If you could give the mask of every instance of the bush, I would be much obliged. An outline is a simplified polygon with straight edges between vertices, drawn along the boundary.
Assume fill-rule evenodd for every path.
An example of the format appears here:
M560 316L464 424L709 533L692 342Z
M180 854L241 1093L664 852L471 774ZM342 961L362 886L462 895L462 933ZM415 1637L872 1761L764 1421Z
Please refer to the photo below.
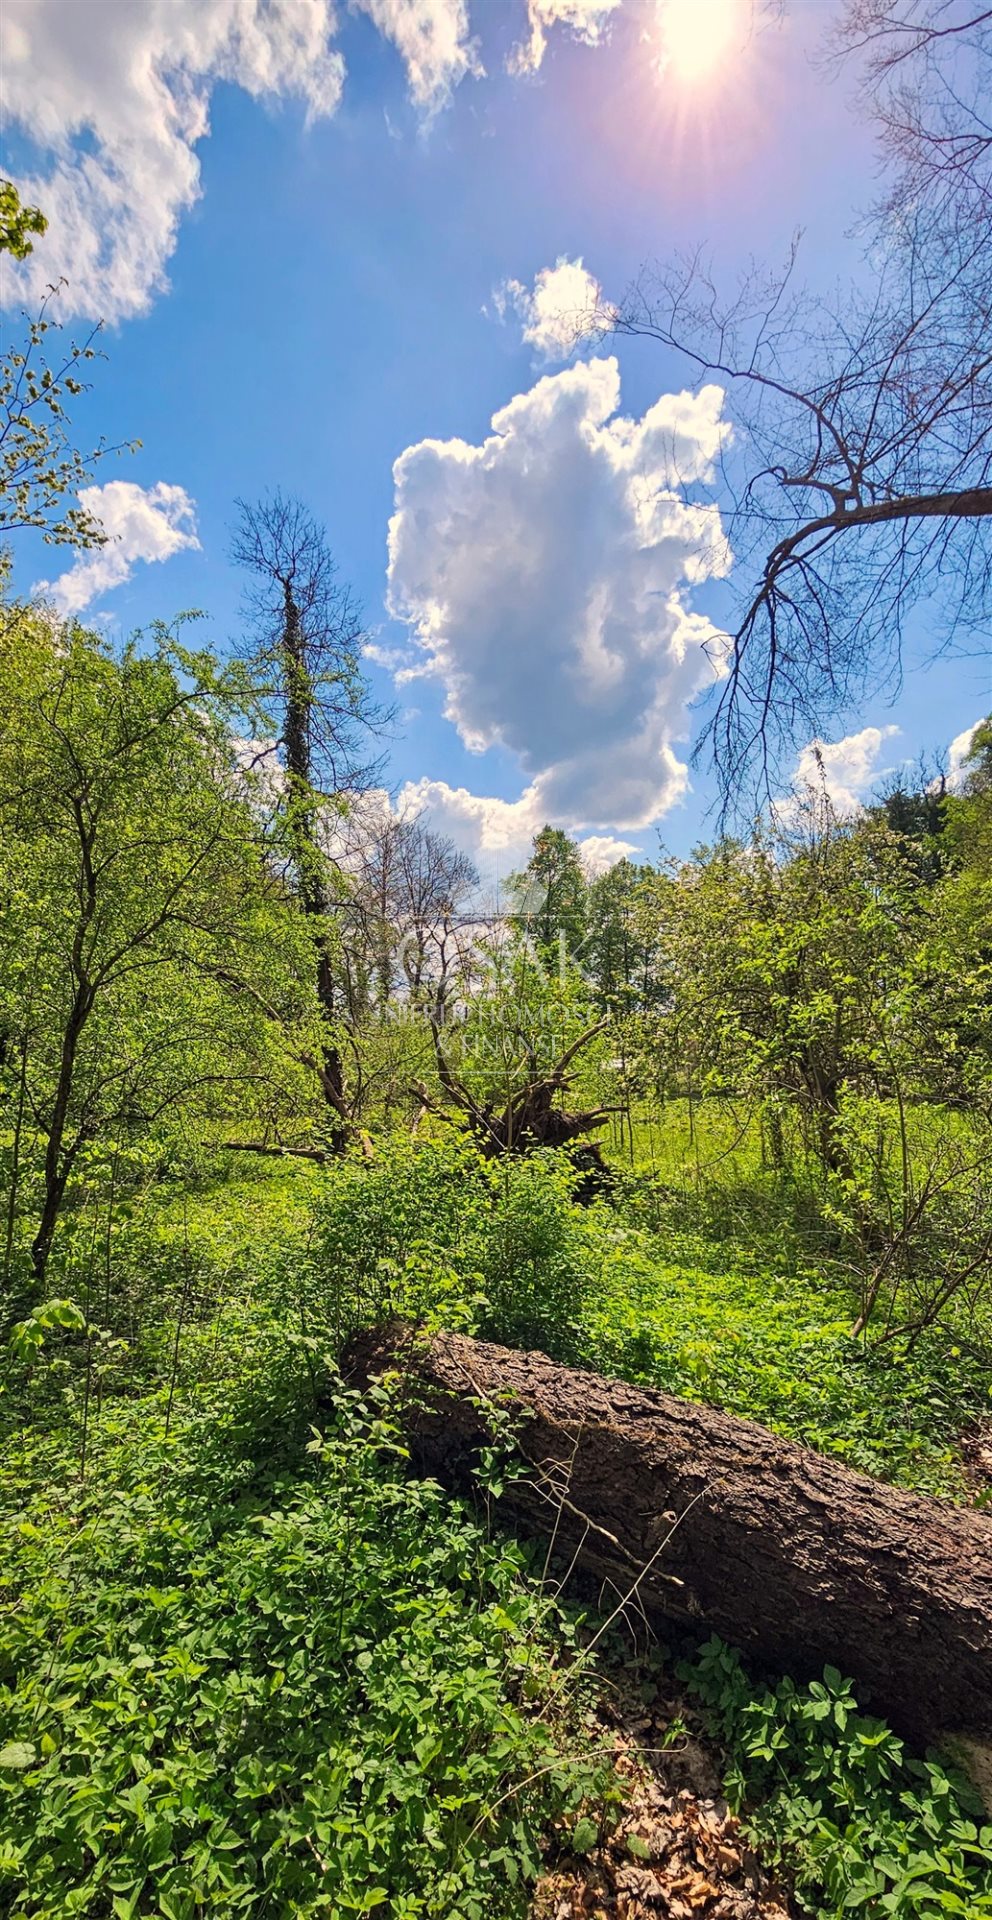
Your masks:
M312 1248L311 1312L319 1312L339 1342L354 1328L397 1314L450 1328L463 1328L515 1345L538 1345L557 1359L575 1357L581 1307L594 1271L594 1234L589 1217L570 1205L577 1174L565 1156L547 1152L517 1159L486 1160L471 1143L456 1134L418 1143L402 1135L382 1143L371 1166L357 1159L332 1170L317 1206Z
M481 1276L472 1270L472 1255L483 1239L483 1226L488 1222L491 1196L487 1165L471 1143L452 1131L439 1140L414 1141L403 1135L387 1136L379 1143L373 1162L352 1158L331 1169L316 1204L311 1249L310 1311L321 1317L338 1344L355 1328L397 1315L451 1325L474 1325L480 1307Z
M520 1160L503 1160L494 1171L492 1212L477 1253L485 1303L480 1330L487 1336L512 1346L539 1348L555 1359L565 1361L577 1358L582 1307L590 1286L593 1255L590 1221L571 1204L577 1173L563 1156L547 1153Z

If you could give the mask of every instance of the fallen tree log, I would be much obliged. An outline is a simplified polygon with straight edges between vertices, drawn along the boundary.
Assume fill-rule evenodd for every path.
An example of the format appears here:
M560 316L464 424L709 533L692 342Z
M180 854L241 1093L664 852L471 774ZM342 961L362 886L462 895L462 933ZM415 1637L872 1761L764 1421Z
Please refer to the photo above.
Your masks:
M508 1405L520 1411L517 1443L530 1469L524 1478L508 1480L501 1505L515 1519L610 1581L620 1596L635 1587L640 1605L669 1620L715 1631L769 1668L811 1678L829 1662L859 1682L859 1697L918 1743L963 1739L975 1778L981 1778L992 1738L992 1517L887 1486L747 1422L706 1407L555 1364L539 1353L514 1351L449 1333L427 1338L401 1323L356 1335L344 1358L348 1377L359 1382L398 1369L416 1389L405 1396L405 1419L418 1463L452 1484L466 1484L479 1447L490 1444Z

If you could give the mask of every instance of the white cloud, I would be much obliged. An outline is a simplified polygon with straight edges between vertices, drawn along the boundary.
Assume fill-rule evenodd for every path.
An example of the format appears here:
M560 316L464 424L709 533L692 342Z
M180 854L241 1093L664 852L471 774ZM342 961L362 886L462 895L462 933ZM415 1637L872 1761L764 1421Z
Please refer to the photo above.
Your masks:
M332 0L5 0L0 28L0 106L7 121L20 127L47 157L45 169L18 180L23 197L49 215L49 232L22 266L5 263L4 301L37 301L53 278L66 277L68 311L113 321L144 312L167 284L166 266L175 248L179 221L200 195L200 169L196 149L209 130L210 95L218 81L234 84L256 99L296 98L310 120L335 113L344 83L344 62L333 41L339 18ZM467 0L358 0L380 31L394 41L407 65L410 88L419 106L435 109L465 73L477 70L477 57L467 37Z
M528 0L529 38L514 49L509 62L511 72L534 72L540 67L546 49L548 32L556 25L562 25L577 38L593 46L601 40L613 14L622 0Z
M503 874L527 859L533 837L545 820L533 786L514 802L478 795L463 787L454 787L444 781L427 777L405 783L397 798L397 811L401 816L425 814L434 830L448 836L484 869L495 863Z
M984 716L956 736L950 744L948 751L948 787L953 791L960 791L965 783L968 771L965 763L976 733L979 727L984 724Z
M687 773L672 746L687 733L687 704L724 669L726 638L685 603L688 587L729 570L730 557L717 508L684 499L683 482L706 482L728 433L719 387L662 396L639 421L619 415L619 368L611 358L593 360L545 378L496 414L484 444L427 440L407 449L395 464L396 508L389 531L389 607L413 632L415 673L435 675L445 686L447 715L474 751L500 744L516 754L529 784L521 801L477 804L526 809L528 820L589 827L640 828L671 807L686 789Z
M549 817L542 803L540 783L533 783L515 802L475 793L426 776L406 783L397 797L396 810L400 817L424 815L434 830L445 835L473 859L486 886L525 866L532 849L533 838ZM591 835L579 841L583 865L590 880L638 850L632 843L610 835Z
M834 743L816 740L807 744L799 754L793 784L793 797L775 810L780 814L794 811L798 797L825 797L833 814L839 818L850 817L858 812L869 789L882 771L878 762L883 744L901 731L893 724L881 728L867 727Z
M512 278L495 291L494 299L501 318L511 309L523 321L523 337L544 360L564 360L592 333L605 314L601 286L585 267L581 258L573 261L561 255L554 268L539 270L531 290Z
M632 843L613 836L592 835L580 842L580 852L584 869L588 879L595 879L621 861L637 854L640 850Z
M392 821L423 819L433 831L446 836L473 859L486 886L527 864L535 834L544 823L539 794L531 787L515 802L480 795L428 776L406 782L393 800L386 789L376 788L346 796L343 810L327 809L322 824L322 843L326 852L348 871L358 871L361 850ZM281 796L285 779L275 740L241 739L235 743L238 764L253 776L261 796L271 804ZM639 850L632 843L610 835L590 835L580 842L583 867L590 880Z
M406 65L411 96L418 107L431 114L447 102L454 88L465 75L483 75L476 45L470 40L467 0L353 0L372 20L379 32L394 42Z
M81 488L78 501L86 513L101 524L108 537L107 545L78 556L68 570L52 582L39 581L32 590L47 599L64 616L76 615L98 596L130 580L135 563L164 561L183 549L200 548L195 525L195 503L181 486L160 482L147 490L132 482L116 481L104 485Z

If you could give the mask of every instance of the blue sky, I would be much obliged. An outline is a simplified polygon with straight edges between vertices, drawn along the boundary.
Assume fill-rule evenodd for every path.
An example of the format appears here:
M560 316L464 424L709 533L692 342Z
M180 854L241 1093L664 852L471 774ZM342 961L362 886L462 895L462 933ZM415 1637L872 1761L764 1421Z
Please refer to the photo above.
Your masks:
M795 0L783 19L750 21L747 0L694 0L731 20L723 53L701 83L661 66L666 0L529 0L463 0L369 0L335 18L321 0L7 0L3 25L9 167L53 217L21 284L9 273L2 292L13 309L62 271L79 316L110 314L105 363L76 415L79 438L142 439L137 455L101 466L97 481L126 484L104 500L111 570L77 579L67 593L121 632L196 606L208 615L203 634L222 649L238 631L240 583L226 556L233 501L277 485L299 494L325 523L342 571L363 601L374 644L373 678L401 712L390 742L390 783L478 854L484 874L511 866L545 811L591 840L600 859L626 846L688 848L704 830L710 783L684 773L699 685L699 620L719 616L720 586L691 580L701 541L713 552L712 409L651 412L687 375L650 342L607 342L583 361L546 357L522 336L536 275L575 260L615 299L647 262L702 245L728 283L751 255L776 263L801 226L806 279L827 291L859 268L852 224L873 193L871 134L850 110L851 80L829 81L813 62L830 6ZM855 791L881 769L951 741L989 706L988 663L960 660L910 674L894 708L880 698L837 726L857 743L836 758L837 785ZM634 499L664 480L651 421L685 434L697 467L689 497L710 514L654 526L649 565L633 593ZM25 543L16 556L19 584L58 578L67 557ZM607 650L575 656L577 607L603 606ZM515 50L543 19L547 42L528 72L507 71ZM387 526L396 513L391 615L387 598ZM510 408L495 444L482 454L494 413Z

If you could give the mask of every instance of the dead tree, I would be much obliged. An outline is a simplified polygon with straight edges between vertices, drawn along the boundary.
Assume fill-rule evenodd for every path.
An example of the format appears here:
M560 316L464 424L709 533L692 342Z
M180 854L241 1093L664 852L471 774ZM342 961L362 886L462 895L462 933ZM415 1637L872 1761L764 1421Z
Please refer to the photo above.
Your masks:
M328 851L328 801L346 801L369 786L378 766L369 756L369 742L385 718L372 701L360 666L364 633L356 604L340 580L322 528L301 503L278 492L255 505L240 501L231 557L252 575L255 583L246 598L253 636L244 648L259 706L271 720L282 762L282 783L276 782L280 836L287 850L301 910L313 929L317 993L323 1021L320 1084L332 1118L332 1134L341 1144L351 1133L352 1116L337 1026L341 1013L335 970L333 861Z
M617 1108L608 1105L589 1109L570 1109L559 1103L577 1075L569 1070L577 1055L610 1024L608 1018L600 1019L577 1036L550 1067L540 1070L533 1050L525 1048L521 1057L519 1082L503 1101L477 1099L451 1066L444 1047L441 1022L436 1008L430 1009L429 1016L439 1080L447 1105L436 1101L421 1081L412 1089L424 1110L443 1115L453 1109L464 1117L481 1151L488 1157L509 1153L527 1153L542 1148L567 1148L604 1123ZM594 1143L584 1142L587 1152L597 1153Z

